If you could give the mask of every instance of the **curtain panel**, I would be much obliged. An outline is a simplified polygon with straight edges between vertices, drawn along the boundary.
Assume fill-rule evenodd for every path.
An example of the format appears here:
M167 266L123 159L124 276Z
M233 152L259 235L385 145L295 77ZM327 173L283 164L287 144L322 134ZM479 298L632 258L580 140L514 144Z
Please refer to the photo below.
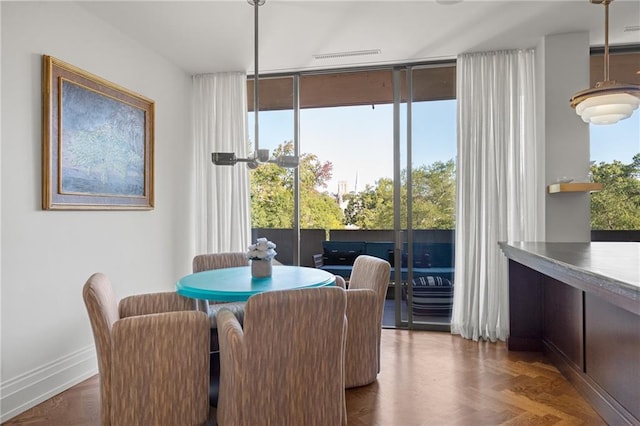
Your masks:
M457 63L458 141L456 226L455 285L451 332L472 340L506 340L509 334L509 317L507 261L498 246L498 241L542 241L544 237L544 186L541 177L544 171L542 144L536 142L535 117L534 50L517 50L466 54L458 56Z
M248 151L246 74L242 72L199 75L193 76L193 132L195 147L194 169L195 173L195 233L196 253L208 253L238 251L245 251L251 241L249 177L247 168L243 163L232 166L215 166L211 159L212 152L235 152L238 157L247 157Z

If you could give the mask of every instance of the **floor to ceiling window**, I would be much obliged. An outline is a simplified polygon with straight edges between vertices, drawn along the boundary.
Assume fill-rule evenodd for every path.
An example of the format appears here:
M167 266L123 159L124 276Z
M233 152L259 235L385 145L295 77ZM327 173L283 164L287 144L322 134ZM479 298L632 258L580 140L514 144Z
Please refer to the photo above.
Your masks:
M590 125L590 156L591 162L589 175L584 177L575 177L576 180L594 181L603 184L603 190L591 194L591 218L592 240L639 240L640 234L640 111L635 111L631 117L610 125ZM610 79L627 83L640 84L640 50L630 51L613 49L610 58ZM592 86L603 79L603 56L601 51L594 51L591 57L590 77Z
M366 230L393 230L391 194L381 192L386 185L388 192L393 188L387 184L393 177L393 128L391 76L391 70L377 70L308 75L301 76L300 144L302 152L309 152L318 162L315 177L316 189L323 194L329 196L340 210L337 216L331 211L323 212L332 218L324 222L332 226L323 228L328 232L333 231L331 239L348 239L349 231ZM310 204L308 210L314 210ZM301 202L301 210L305 203Z
M449 320L448 304L435 315L429 304L413 309L413 283L420 285L435 277L428 271L438 267L447 283L453 276L453 243L455 187L455 66L451 63L408 68L403 66L403 77L394 83L393 68L311 73L289 76L272 76L260 79L259 146L274 153L300 151L300 166L296 170L280 168L273 164L262 165L251 172L252 218L255 236L266 236L278 244L278 261L313 266L313 254L323 254L323 241L366 242L376 250L374 254L394 263L394 248L399 241L398 279L391 283L385 317L385 326L405 326L422 323L446 324ZM405 112L395 125L401 127L402 142L394 138L394 84L401 95L399 106ZM412 75L413 120L407 119L407 69ZM412 194L412 205L398 207L394 198L397 193L406 202L408 193ZM409 120L413 123L414 140L407 139ZM253 141L253 114L249 114L249 131ZM408 151L415 153L410 165L404 160ZM294 78L299 78L299 91L295 90ZM299 98L299 116L293 106ZM416 256L409 267L406 260L410 256ZM254 97L250 83L249 97ZM408 224L411 209L415 210Z

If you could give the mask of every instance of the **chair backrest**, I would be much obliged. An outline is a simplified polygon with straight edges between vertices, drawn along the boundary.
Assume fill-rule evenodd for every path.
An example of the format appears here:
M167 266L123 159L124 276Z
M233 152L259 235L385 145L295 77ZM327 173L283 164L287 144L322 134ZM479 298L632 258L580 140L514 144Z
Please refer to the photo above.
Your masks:
M376 316L377 331L376 344L377 371L380 372L380 346L381 338L383 313L386 296L390 278L390 263L380 258L366 255L361 255L355 260L349 282L349 290L364 289L369 289L374 291L377 297Z
M297 290L266 292L251 297L246 303L242 341L236 348L238 353L227 354L225 337L230 336L223 329L221 337L221 354L223 358L220 396L218 411L220 424L340 425L345 417L344 382L344 361L346 292L337 286ZM225 359L236 364L232 372L227 370Z
M209 270L244 266L248 266L249 262L244 252L225 252L223 253L214 253L197 255L193 258L192 269L194 273Z
M370 289L376 292L378 300L378 310L377 315L379 315L380 327L382 326L382 315L387 291L390 278L390 263L377 257L366 255L361 255L356 258L349 281L349 289Z
M111 332L113 325L119 318L116 298L109 280L103 273L95 273L89 277L83 288L83 297L92 328L96 347L101 388L101 410L102 426L110 425L110 412L111 406L109 397L111 390L111 367L112 363L111 342Z

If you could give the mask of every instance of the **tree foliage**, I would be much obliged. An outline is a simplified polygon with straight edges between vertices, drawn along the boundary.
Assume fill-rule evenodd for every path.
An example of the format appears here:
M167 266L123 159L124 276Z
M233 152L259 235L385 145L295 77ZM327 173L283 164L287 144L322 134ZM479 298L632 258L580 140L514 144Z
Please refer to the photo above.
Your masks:
M330 161L321 161L315 154L303 154L300 159L299 173L300 179L300 226L305 229L342 229L345 225L365 229L393 229L394 211L393 179L381 178L373 185L368 185L359 193L346 194L344 198L347 204L343 214L334 195L326 193L327 182L332 178L333 166ZM602 162L591 166L592 180L603 184L603 190L591 194L591 228L602 230L640 230L640 153L634 156L630 165L616 160L610 163ZM453 160L419 166L412 171L413 229L455 229L455 165ZM269 162L250 172L252 226L258 228L291 228L293 224L293 186L294 170L281 168ZM407 173L404 169L401 174L401 227L407 227ZM274 155L293 154L293 143L289 141L282 144L275 150Z
M445 162L438 161L428 165L419 166L412 171L412 193L413 229L455 229L455 166L453 160ZM352 225L362 229L393 229L393 210L394 204L392 179L382 178L376 182L375 187L368 185L363 192L347 196L348 203L345 212L345 220L348 225ZM407 224L407 173L404 169L401 175L401 227L405 228Z
M266 163L250 172L251 212L252 224L253 228L289 228L293 226L294 199L293 195L294 185L294 169L285 169L271 163ZM306 229L335 229L343 227L343 214L334 197L319 190L326 188L327 182L331 179L333 166L330 162L322 162L313 154L303 154L300 158L300 163L298 168L300 179L300 227ZM275 157L284 154L289 155L293 154L293 143L289 141L279 146L274 152Z
M591 194L591 228L599 230L635 230L640 229L640 153L634 156L631 164L624 164L616 159L611 163L602 162L591 166L591 171L594 181L603 184L603 190Z
M391 179L387 178L382 178L377 181L375 186L367 185L363 191L355 194L348 194L344 197L347 202L344 214L346 224L354 226L360 229L393 229L393 183Z

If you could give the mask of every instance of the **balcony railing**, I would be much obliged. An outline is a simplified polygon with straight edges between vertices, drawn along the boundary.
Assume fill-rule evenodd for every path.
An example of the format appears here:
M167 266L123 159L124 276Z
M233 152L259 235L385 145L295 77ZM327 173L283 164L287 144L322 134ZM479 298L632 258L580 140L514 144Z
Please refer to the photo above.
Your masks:
M394 234L393 230L330 230L328 233L324 230L302 229L300 233L300 265L314 267L313 255L323 253L322 242L326 240L341 241L394 242ZM255 228L251 232L254 241L257 237L266 237L277 244L278 260L284 264L293 264L294 235L291 229ZM454 243L455 235L455 230L413 230L413 241L417 243Z

